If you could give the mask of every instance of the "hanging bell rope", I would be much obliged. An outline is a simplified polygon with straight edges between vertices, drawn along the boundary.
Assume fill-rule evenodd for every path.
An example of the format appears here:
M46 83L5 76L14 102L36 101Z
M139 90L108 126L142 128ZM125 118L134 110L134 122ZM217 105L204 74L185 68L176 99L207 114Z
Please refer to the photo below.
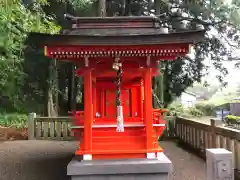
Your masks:
M123 117L123 110L121 102L121 96L120 98L121 92L121 83L122 73L122 69L120 66L119 69L117 72L117 88L116 97L117 113L117 132L124 132Z
M121 82L122 72L122 68L119 67L118 71L117 72L117 77L116 84L117 88L116 95L116 104L117 106L121 106L121 101L120 97L121 93Z
M116 131L119 132L124 132L123 117L123 110L121 102L121 81L123 72L122 69L122 64L118 62L119 60L119 58L116 58L115 63L113 65L113 69L116 70L117 70L116 87L117 87L116 90L116 97L117 113L117 127Z

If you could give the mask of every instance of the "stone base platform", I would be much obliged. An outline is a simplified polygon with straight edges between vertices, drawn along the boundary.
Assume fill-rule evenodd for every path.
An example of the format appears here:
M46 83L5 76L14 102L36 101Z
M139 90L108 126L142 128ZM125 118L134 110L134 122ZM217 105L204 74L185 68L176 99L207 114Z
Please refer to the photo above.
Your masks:
M172 164L170 160L162 153L161 153L157 159L137 159L115 160L101 160L85 161L81 161L74 159L68 164L67 171L67 175L71 176L71 180L136 180L169 180L172 172Z

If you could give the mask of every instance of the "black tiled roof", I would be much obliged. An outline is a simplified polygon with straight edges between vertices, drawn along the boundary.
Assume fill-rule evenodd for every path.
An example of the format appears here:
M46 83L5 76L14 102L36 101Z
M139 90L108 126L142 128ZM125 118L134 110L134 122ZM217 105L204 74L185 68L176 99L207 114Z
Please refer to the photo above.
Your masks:
M188 31L174 32L169 32L168 34L164 34L159 27L160 27L160 23L159 19L155 17L145 16L138 17L103 17L105 18L97 17L83 18L75 17L71 20L74 26L70 29L66 30L65 29L63 34L57 34L53 35L49 34L34 33L30 33L29 40L37 45L144 45L165 44L188 43L195 43L201 41L204 37L205 31L203 30Z

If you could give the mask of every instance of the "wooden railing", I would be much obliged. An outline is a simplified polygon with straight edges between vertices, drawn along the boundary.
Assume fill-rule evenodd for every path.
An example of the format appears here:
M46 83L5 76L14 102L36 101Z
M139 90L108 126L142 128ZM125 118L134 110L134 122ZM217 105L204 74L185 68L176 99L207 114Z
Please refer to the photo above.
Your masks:
M74 140L73 133L70 128L72 128L77 129L75 128L83 127L80 121L71 121L76 118L75 116L61 117L37 117L35 113L31 113L30 115L29 113L28 128L28 139L33 140L33 139L40 140ZM153 118L155 125L154 123L155 128L157 126L165 125L165 121L162 120L162 114L158 112L156 112L154 118ZM166 122L173 122L172 119L175 119L175 117L167 117L163 119L170 119L172 120ZM164 136L170 136L169 132L173 131L167 130L165 131L166 135ZM133 125L126 125L129 127L133 126L134 127L138 126L135 124ZM105 127L110 127L113 125L102 125ZM77 119L81 115L82 117L82 113L78 115L77 115ZM170 126L170 125L166 127L167 128L171 127Z
M211 124L198 122L188 119L177 117L175 124L175 133L174 131L175 136L179 141L179 143L183 145L190 150L192 150L196 153L205 158L205 150L208 148L223 148L228 150L233 153L234 162L234 166L237 173L237 177L239 177L240 167L240 131L235 129L228 128L221 125L216 125L214 120L211 120Z
M35 139L38 140L74 140L74 138L70 128L72 123L71 122L71 117L36 117L36 115L35 113L31 113L29 116L28 125L28 139L31 140Z

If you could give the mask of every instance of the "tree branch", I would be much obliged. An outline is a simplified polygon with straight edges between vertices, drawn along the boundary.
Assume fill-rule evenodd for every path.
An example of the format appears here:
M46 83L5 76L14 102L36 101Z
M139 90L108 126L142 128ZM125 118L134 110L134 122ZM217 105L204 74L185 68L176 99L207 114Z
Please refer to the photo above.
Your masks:
M221 33L219 33L221 37L222 38L227 42L231 49L231 50L235 50L232 48L239 48L239 46L237 45L232 44L227 37L226 37Z

